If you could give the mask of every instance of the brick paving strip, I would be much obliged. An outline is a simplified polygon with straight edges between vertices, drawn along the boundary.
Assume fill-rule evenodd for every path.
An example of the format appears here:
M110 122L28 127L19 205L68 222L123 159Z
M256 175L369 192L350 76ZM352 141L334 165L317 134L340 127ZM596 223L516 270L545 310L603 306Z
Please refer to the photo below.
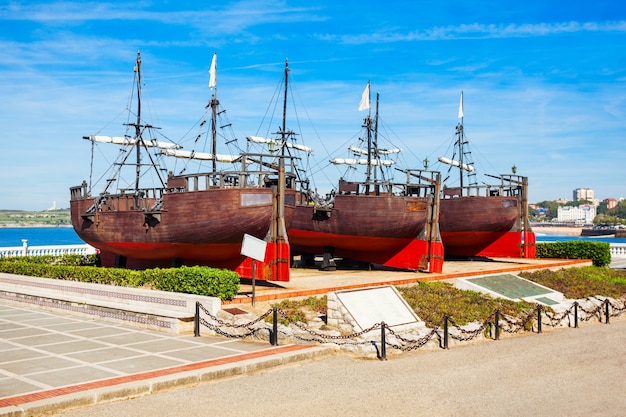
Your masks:
M96 381L43 391L39 392L0 399L0 408L5 407L25 404L37 401L55 398L65 395L96 389L114 386L132 382L144 381L150 379L161 377L225 365L232 364L244 361L269 357L285 353L289 353L311 348L311 346L301 345L288 345L255 352L248 353L178 366L164 369Z

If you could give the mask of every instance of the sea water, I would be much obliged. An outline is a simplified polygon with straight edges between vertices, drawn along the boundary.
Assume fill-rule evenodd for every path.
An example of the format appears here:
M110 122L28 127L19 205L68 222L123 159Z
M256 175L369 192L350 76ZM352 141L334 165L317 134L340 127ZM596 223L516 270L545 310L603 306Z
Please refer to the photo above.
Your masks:
M20 228L0 227L0 247L10 247L23 246L23 239L28 240L28 246L67 245L84 244L84 242L78 237L73 228L69 227L24 228Z
M82 244L84 243L76 234L73 228L69 227L26 228L20 228L0 227L0 247L8 247L23 246L22 240L27 238L29 246L64 245ZM564 235L559 235L545 234L540 232L536 234L536 242L543 242L566 241L577 240L626 244L626 238L619 238L602 236L598 237L587 237Z
M536 233L536 242L560 242L576 240L580 241L601 242L611 243L618 244L626 244L626 238L620 238L604 236L593 237L583 236L559 235L546 234L542 233Z

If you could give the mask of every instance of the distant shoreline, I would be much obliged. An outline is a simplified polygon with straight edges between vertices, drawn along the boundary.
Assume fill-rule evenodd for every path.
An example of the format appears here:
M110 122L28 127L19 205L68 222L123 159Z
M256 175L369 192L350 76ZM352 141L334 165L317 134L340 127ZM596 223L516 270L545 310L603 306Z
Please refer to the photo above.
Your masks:
M5 228L71 228L73 225L54 225L43 223L14 223L0 222L0 229Z
M581 227L552 226L551 226L536 226L532 228L533 232L538 233L544 233L550 235L575 236L580 236L582 231Z

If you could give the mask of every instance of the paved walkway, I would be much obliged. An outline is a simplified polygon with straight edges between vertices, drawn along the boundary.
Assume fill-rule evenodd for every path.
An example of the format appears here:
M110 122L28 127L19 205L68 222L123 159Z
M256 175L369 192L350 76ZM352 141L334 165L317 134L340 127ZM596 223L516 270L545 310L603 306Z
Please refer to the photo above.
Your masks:
M274 347L267 343L243 341L218 337L185 335L179 336L121 326L60 313L52 313L9 304L3 301L0 304L0 416L16 416L25 411L33 415L81 404L92 404L112 398L126 398L129 394L152 393L179 384L183 385L213 378L244 373L267 366L273 366L313 357L323 353L323 349L295 345Z
M455 346L448 350L423 350L391 356L387 361L357 359L346 355L336 355L316 361L306 361L265 372L251 374L243 378L229 378L220 381L161 393L152 396L66 411L58 416L74 417L148 416L153 417L242 417L270 415L274 417L317 416L361 417L365 416L528 417L624 417L626 408L624 373L626 366L626 320L616 320L609 325L592 321L583 323L580 328L549 329L542 334L505 335L500 341L487 340Z

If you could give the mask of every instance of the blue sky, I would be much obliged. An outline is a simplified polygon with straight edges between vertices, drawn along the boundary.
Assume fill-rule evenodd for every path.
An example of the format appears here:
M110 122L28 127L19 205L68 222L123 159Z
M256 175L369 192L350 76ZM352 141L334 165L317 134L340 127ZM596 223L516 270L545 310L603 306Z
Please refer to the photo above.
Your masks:
M372 92L380 92L380 118L393 145L402 148L404 166L419 167L427 157L433 169L448 170L432 162L448 150L454 134L460 92L464 92L464 125L478 170L489 173L510 173L513 165L530 180L530 202L571 197L573 188L594 188L597 199L626 196L626 6L616 1L529 1L513 5L500 1L314 1L220 1L54 2L11 1L0 4L0 141L0 209L46 210L55 200L57 207L69 207L69 188L89 178L91 147L81 136L97 133L123 135L122 121L112 121L126 106L137 49L141 50L144 73L144 91L150 104L150 116L166 137L179 142L199 119L209 98L208 72L214 51L218 54L218 95L240 140L258 132L288 57L295 94L301 105L298 120L290 119L292 129L301 131L301 141L315 150L308 163L314 187L326 192L344 172L326 163L330 157L350 157L345 145L359 132L364 114L357 109L366 81L372 81Z

